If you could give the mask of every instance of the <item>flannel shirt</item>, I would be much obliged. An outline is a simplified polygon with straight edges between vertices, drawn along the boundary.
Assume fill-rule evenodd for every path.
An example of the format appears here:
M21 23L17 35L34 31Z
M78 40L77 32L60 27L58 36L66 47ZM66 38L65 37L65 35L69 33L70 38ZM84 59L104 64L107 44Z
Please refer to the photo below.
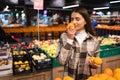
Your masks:
M57 55L57 59L60 64L64 66L64 76L68 75L74 78L74 80L85 80L88 76L89 74L90 76L89 67L90 69L89 64L89 57L92 56L99 56L99 51L100 41L98 41L95 37L88 33L87 32L87 36L86 39L82 42L82 46L80 47L78 42L75 38L73 41L73 44L72 45L67 42L68 36L67 38L67 33L63 33L62 35L61 33L60 39L58 44Z

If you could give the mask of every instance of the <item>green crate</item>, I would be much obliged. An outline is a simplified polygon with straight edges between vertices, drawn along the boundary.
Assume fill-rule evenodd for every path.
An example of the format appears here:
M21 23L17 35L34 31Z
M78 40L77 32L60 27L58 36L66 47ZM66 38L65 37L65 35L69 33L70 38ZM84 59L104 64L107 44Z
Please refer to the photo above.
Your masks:
M118 46L112 45L102 45L104 46L100 46L100 50L105 50L117 47Z
M113 56L120 55L120 47L113 47L115 48L110 48L105 50L101 50L100 53L100 57L102 58L109 57Z
M56 60L58 59L54 58L52 59L53 61L52 60L53 64L53 67L58 67L62 65Z

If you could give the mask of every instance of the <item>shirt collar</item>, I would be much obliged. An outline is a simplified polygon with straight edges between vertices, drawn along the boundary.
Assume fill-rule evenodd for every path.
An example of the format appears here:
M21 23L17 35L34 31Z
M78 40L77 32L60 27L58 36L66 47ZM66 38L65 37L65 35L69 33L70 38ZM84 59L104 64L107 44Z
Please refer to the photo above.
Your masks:
M78 36L82 38L83 37L87 37L87 34L85 30L81 30L80 32L75 35Z
M85 30L81 30L78 34L76 34L75 38L79 41L77 42L82 42L88 38L88 36Z

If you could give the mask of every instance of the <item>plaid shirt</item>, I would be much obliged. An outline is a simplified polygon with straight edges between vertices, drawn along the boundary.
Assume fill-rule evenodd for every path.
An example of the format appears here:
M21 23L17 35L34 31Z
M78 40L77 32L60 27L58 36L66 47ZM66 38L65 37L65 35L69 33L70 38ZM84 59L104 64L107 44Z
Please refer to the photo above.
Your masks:
M64 76L68 75L74 78L74 80L85 80L85 79L90 72L89 71L89 57L92 56L99 56L99 50L100 42L93 36L88 33L87 32L87 36L86 38L83 42L81 47L80 47L78 42L75 38L73 41L73 45L71 45L68 43L67 42L67 33L63 33L60 38L60 40L58 44L57 59L58 60L60 64L64 65Z

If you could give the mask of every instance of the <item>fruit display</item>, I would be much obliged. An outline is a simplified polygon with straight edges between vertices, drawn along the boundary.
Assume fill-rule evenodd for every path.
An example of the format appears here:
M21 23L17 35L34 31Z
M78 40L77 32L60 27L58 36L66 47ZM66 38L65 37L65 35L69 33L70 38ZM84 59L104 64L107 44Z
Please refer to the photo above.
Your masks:
M6 43L1 43L0 41L0 73L1 71L0 77L7 75L11 75L12 73L12 58L9 45L8 43L4 44Z
M13 44L10 45L13 50L17 50L26 49L28 48L28 46L26 42L19 42L21 43Z
M116 44L120 42L120 36L116 35L109 35L107 36L100 37L99 35L97 38L100 42L101 40L101 46L105 45L109 45Z
M55 58L56 56L57 46L57 42L58 44L59 39L55 39L57 40L50 40L42 41L34 40L33 43L46 52L50 57Z
M68 76L64 76L63 79L58 77L55 78L55 80L74 80L72 77Z
M27 73L31 73L32 72L32 68L30 58L28 54L25 50L19 50L21 51L15 50L12 51L13 57L13 75L23 74L24 72L24 74Z
M37 71L41 70L46 69L52 68L52 59L48 56L47 56L45 52L40 49L31 49L27 52L29 53L32 60L32 63L36 70Z
M116 40L108 38L104 38L101 43L101 45L105 45L116 44L117 43Z
M110 68L104 68L102 72L103 73L97 74L95 74L89 77L87 80L120 80L120 68L117 68L113 70Z
M2 59L0 61L0 66L4 66L10 64L10 60Z

